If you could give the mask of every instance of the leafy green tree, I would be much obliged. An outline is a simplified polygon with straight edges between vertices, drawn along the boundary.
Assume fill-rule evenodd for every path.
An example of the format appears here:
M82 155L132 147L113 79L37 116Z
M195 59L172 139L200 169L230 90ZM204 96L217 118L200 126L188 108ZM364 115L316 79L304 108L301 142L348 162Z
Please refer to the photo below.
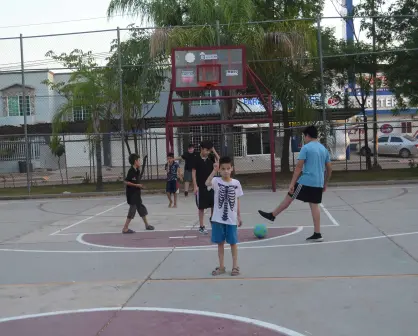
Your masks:
M125 41L121 41L120 46L120 51L122 70L123 96L123 104L124 130L132 131L134 142L135 152L140 154L140 148L138 138L138 134L143 128L143 120L152 110L158 100L159 95L167 78L165 66L160 65L167 61L164 55L156 55L151 58L150 45L150 35L148 31L135 28L136 27L130 26L130 37ZM116 38L111 45L112 56L108 59L109 76L109 80L118 85L119 83L119 50L118 41ZM129 144L129 137L126 133L124 138L129 154L133 153ZM119 124L114 126L119 130ZM118 122L114 118L113 122Z
M389 19L384 22L390 27L392 47L403 50L389 54L388 65L385 70L388 80L388 84L394 92L398 101L398 105L394 112L397 114L402 111L408 110L412 107L418 106L418 17L416 16L418 12L418 2L413 0L397 0L389 9ZM415 15L410 17L393 17L396 15Z
M77 49L68 54L64 53L57 56L53 51L49 51L46 56L51 58L55 61L60 62L66 68L77 69L70 76L68 82L60 82L56 83L48 80L42 82L66 98L66 101L57 111L53 118L53 130L54 134L58 134L62 132L66 122L73 121L73 107L79 107L88 110L90 115L88 119L86 133L91 135L95 147L96 163L96 191L103 191L102 158L102 120L105 120L111 116L117 100L115 87L114 83L108 80L110 70L99 66L90 52L85 53Z
M61 166L61 158L65 153L65 147L61 142L60 137L59 139L58 135L54 135L51 139L49 146L52 154L56 157L57 157L57 161L60 173L62 184L64 184L64 183Z

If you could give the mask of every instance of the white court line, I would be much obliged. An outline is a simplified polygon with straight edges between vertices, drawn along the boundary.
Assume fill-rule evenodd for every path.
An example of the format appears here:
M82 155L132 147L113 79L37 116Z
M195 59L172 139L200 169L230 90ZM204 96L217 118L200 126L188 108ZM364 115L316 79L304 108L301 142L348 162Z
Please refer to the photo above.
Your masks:
M89 243L82 239L85 234L80 234L75 240L81 244L99 248L113 249L128 250L140 250L144 249L149 250L165 250L170 251L174 249L200 250L200 248L205 249L206 245L199 245L187 247L171 247L173 248L166 247L144 248L127 247L117 246L102 245ZM268 241L274 240L296 234L302 231L304 227L297 227L296 230L283 235L269 238L252 241L242 242L237 243L240 246L246 244L256 244ZM213 248L208 249L214 249ZM239 247L242 248L244 247Z
M308 228L312 228L315 226L311 225L302 225L284 226L272 226L266 225L268 229L269 228L292 228L299 227ZM325 225L321 225L321 229L323 227L336 227L336 225L334 224L327 224ZM187 228L198 228L198 226L182 226L180 227ZM245 228L247 228L246 227L242 227ZM245 226L245 224L243 225ZM113 233L115 233L114 231Z
M174 237L169 237L169 239L181 239L185 238L189 239L193 238L197 238L197 236L176 236Z
M61 232L78 225L96 217L108 212L121 206L127 203L125 201L121 203L106 210L89 217L77 222L66 227L55 232L49 235L52 236L53 236Z
M93 231L95 232L82 232L62 233L58 233L53 236L77 236L81 234L85 235L88 234L95 234L93 235L100 234L118 234L121 232L119 231L106 231L102 232L98 231ZM153 232L179 231L192 231L191 228L196 228L197 231L198 227L199 226L180 226L184 229L165 229L149 231L136 231L136 233L145 234L149 234ZM312 228L315 226L311 225L295 225L293 226L268 226L268 228L292 228L299 227L308 228ZM321 228L326 227L336 227L336 225L332 224L327 224L325 225L321 225ZM243 227L244 229L247 227Z
M0 319L0 323L33 318L46 317L68 314L96 312L121 311L140 311L172 313L196 315L231 320L244 323L248 325L255 325L267 329L281 333L287 336L306 336L304 335L289 329L273 324L249 318L233 315L213 312L192 310L180 309L166 308L144 307L115 307L113 308L104 308L82 309L67 311L57 311L49 313L44 313L28 315L24 315Z
M0 252L12 252L35 253L66 253L70 254L95 253L129 253L152 252L177 252L200 251L216 251L218 247L205 248L182 248L184 249L176 248L142 249L135 249L113 250L42 250L6 249L0 249ZM414 232L402 233L377 236L343 240L325 241L318 243L312 243L308 242L304 243L273 245L251 246L241 246L239 250L246 249L280 248L283 247L310 247L314 246L317 247L325 244L332 244L356 242L383 239L390 237L396 237L413 235L417 235L418 231ZM88 243L84 243L85 245L89 245Z
M332 223L335 225L333 226L340 226L338 222L337 221L325 207L321 202L320 206L323 210L324 212Z

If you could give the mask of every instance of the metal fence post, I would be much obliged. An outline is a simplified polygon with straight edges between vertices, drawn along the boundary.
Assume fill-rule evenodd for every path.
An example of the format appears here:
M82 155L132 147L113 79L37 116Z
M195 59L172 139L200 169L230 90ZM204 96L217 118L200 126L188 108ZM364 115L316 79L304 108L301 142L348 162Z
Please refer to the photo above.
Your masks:
M117 27L118 52L118 60L119 94L119 107L121 135L122 154L122 158L123 176L124 178L126 175L125 153L124 134L125 130L124 129L124 119L123 96L123 88L122 65L122 58L120 33L120 29L121 28Z
M30 172L29 149L29 144L27 128L27 121L26 98L25 75L24 67L24 63L23 40L23 36L24 35L20 34L20 48L21 60L22 94L22 109L24 120L24 126L25 146L26 168L27 184L27 188L29 195L31 191Z
M326 123L327 117L326 118L325 96L324 81L324 77L323 70L324 72L323 63L323 53L322 46L321 25L321 16L317 16L317 30L318 46L319 58L320 72L321 94L321 102L322 110L323 124L325 136L324 139L324 144L327 145Z

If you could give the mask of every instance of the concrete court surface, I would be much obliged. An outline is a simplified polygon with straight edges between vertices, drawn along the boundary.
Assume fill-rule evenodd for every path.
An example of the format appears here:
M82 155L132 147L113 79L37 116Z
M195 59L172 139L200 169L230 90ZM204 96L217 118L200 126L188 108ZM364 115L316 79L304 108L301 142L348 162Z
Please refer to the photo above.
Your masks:
M0 202L0 335L14 336L35 335L89 336L98 335L208 335L367 336L416 336L418 328L418 185L330 188L324 195L322 207L322 232L326 241L319 243L306 243L304 239L312 233L311 219L308 205L295 201L269 228L268 236L263 241L252 237L251 231L256 223L266 223L257 213L258 209L270 210L285 195L285 191L247 191L242 199L243 225L239 232L243 242L239 247L240 276L232 277L228 274L213 278L210 273L217 264L217 252L207 236L202 237L196 232L197 216L193 196L186 199L180 193L178 209L169 209L164 195L143 196L149 211L149 222L157 228L154 232L144 232L140 217L135 218L130 227L138 232L132 235L121 235L120 231L126 216L127 206L123 197L5 201ZM227 271L231 271L231 256L228 250L226 256Z

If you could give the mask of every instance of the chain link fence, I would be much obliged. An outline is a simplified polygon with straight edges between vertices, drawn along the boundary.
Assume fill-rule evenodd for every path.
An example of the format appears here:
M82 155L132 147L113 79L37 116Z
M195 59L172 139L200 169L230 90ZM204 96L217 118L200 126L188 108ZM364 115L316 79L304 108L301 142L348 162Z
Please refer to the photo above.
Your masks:
M166 162L166 136L160 129L154 130L150 129L136 135L128 134L124 141L126 157L122 153L122 140L119 134L108 133L97 136L86 134L63 134L58 136L64 149L58 157L51 144L54 135L32 135L28 137L29 159L29 172L26 174L26 144L24 136L0 136L0 188L26 187L28 175L32 187L78 184L96 184L98 174L102 174L104 182L120 182L124 180L123 163L129 167L128 158L129 153L139 153L140 157L148 156L144 172L144 180L164 180L166 175L165 166ZM327 136L327 144L334 170L343 171L359 171L368 169L368 163L373 166L374 156L374 144L372 128L370 124L366 135L364 122L346 123L332 127ZM377 147L377 162L384 169L393 169L408 168L418 160L417 131L414 135L412 130L418 129L417 120L401 121L385 121L379 123ZM235 171L236 175L250 175L270 172L270 152L268 126L246 125L243 127L234 127L233 146ZM275 127L275 163L277 172L289 170L293 171L303 142L302 127L289 128L291 135L288 145L288 158L283 157L284 136L285 130L281 127ZM203 140L212 140L216 149L220 147L222 135L220 130L215 129L220 125L214 125L209 129L205 130L200 127L194 127L190 133L181 133L178 128L175 134L175 155L178 159L186 150L189 144L194 144L197 152L199 143ZM101 168L99 173L98 164L97 141L101 143ZM182 168L185 161L179 159ZM319 141L325 142L322 136Z
M171 80L170 43L184 44L183 38L206 38L205 45L230 45L236 43L230 37L235 25L215 24L183 27L180 35L178 28L132 28L5 38L0 38L1 59L0 64L0 188L31 188L41 186L73 185L121 182L129 166L128 155L134 152L148 157L144 180L161 180L165 179L166 141L165 119ZM257 46L256 33L268 32L262 36L272 38L274 43L285 39L270 33L279 27L301 29L309 25L312 31L321 31L324 35L314 33L311 37L309 52L299 45L291 56L286 49L267 52L268 44L264 45L265 58L260 58L248 53L248 64L267 86L273 86L277 80L290 73L285 71L291 57L299 74L314 78L309 89L301 88L297 78L292 78L273 94L274 138L274 164L278 173L293 171L303 142L302 129L308 124L316 124L321 131L321 141L329 148L335 171L363 171L377 165L385 169L415 167L417 134L416 107L404 113L394 112L396 102L383 73L378 72L375 80L379 79L377 90L378 98L373 102L372 81L368 81L368 94L364 96L361 84L372 75L367 73L366 79L350 72L350 61L363 63L364 51L340 50L343 54L338 54L327 44L331 33L323 28L325 18L288 21L274 20L247 23L249 29L237 28L245 44L252 48ZM219 152L224 146L232 147L236 174L256 174L272 172L268 124L235 124L228 128L228 135L221 125L202 123L208 120L222 119L218 90L206 90L200 93L187 92L179 93L176 97L186 98L195 97L195 101L173 103L176 120L198 122L203 124L175 128L174 137L175 156L180 156L191 142L197 147L202 140L211 139ZM241 99L230 113L242 119L263 118L266 113L265 107L256 99ZM280 96L289 86L292 93L300 89L310 102L310 110L298 109L297 104L303 99L287 101L288 96ZM334 60L345 56L347 68L342 70L349 80L337 87L335 81L341 81L343 75L333 72ZM377 139L374 139L372 116L374 103L377 111ZM83 81L88 83L75 93L68 84L76 85ZM306 43L294 34L291 43ZM190 44L201 45L202 41L194 40Z

